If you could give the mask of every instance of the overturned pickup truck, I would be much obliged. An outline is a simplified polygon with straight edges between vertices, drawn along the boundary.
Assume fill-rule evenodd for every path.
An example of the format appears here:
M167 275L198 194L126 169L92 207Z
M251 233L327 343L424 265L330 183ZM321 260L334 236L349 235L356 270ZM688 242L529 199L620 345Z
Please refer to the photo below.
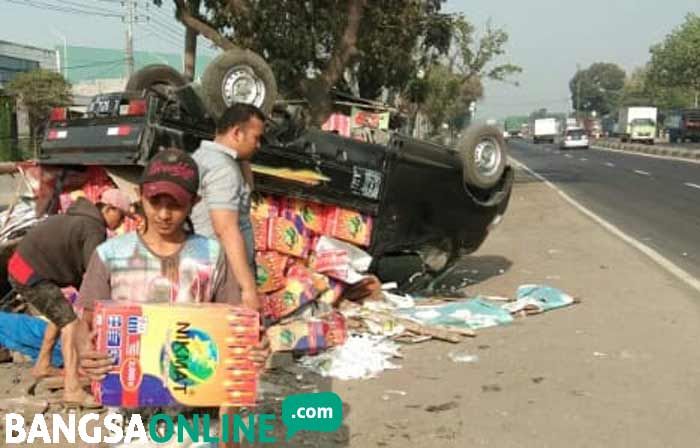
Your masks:
M369 142L305 126L289 105L275 100L277 90L272 72L262 59L250 52L233 50L222 54L211 63L198 84L188 82L175 69L162 65L147 66L133 75L124 92L96 96L81 117L75 118L60 110L53 113L36 161L39 165L76 171L85 170L94 165L136 175L160 147L174 146L193 152L201 140L214 138L214 117L233 102L248 102L261 107L270 117L262 147L253 160L257 191L340 206L372 217L374 225L367 251L373 256L372 271L379 272L383 280L404 283L408 279L392 275L391 264L409 257L420 261L427 272L438 272L446 268L461 254L475 251L502 217L508 204L513 182L513 172L507 161L506 147L500 132L489 126L473 126L466 130L455 149L419 140L394 132L387 132ZM278 171L315 173L317 182L300 182L294 177L279 175Z

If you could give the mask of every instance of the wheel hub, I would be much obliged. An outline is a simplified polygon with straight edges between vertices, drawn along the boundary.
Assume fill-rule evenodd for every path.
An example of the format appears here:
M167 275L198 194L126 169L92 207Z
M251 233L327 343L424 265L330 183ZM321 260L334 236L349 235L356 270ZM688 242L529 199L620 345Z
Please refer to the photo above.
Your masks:
M265 97L265 87L264 83L249 66L235 66L230 69L224 77L222 85L222 95L227 106L230 106L237 102L250 104L261 107Z
M498 143L492 139L483 139L476 146L474 154L474 161L478 171L482 176L489 177L496 174L501 163L502 152Z

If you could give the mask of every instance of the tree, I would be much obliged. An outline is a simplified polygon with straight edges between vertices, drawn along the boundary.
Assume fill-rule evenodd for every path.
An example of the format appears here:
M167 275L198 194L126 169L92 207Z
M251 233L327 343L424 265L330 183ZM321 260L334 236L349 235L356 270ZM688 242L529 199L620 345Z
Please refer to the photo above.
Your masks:
M366 0L313 0L301 2L292 0L203 0L201 9L193 6L196 0L173 0L176 7L176 18L187 27L194 30L224 50L241 47L253 50L268 60L276 76L282 95L289 97L305 96L315 109L322 109L314 121L319 122L327 113L327 93L336 86L374 100L382 93L397 96L405 90L421 66L425 65L432 55L446 51L450 42L450 16L438 13L444 0L389 0L381 2L370 2ZM153 0L158 6L163 0Z
M653 105L663 110L692 107L693 101L693 96L691 90L686 87L681 87L677 86L667 87L660 86L654 81L650 75L650 70L649 65L635 69L626 79L620 101L620 106L644 106Z
M71 85L58 73L41 69L19 74L7 85L7 92L17 97L26 108L28 112L32 141L36 142L45 123L48 118L52 108L69 105L72 99Z
M429 70L427 80L427 97L423 110L434 129L446 122L456 127L467 121L468 109L471 103L483 97L484 93L483 79L506 81L510 76L523 72L520 67L509 63L494 65L495 61L505 53L505 45L508 40L508 35L504 30L493 27L488 23L484 34L477 38L474 27L462 16L457 16L453 22L453 39L447 62L433 64Z
M569 85L572 96L573 108L579 112L596 112L600 115L607 115L617 106L624 87L626 75L625 71L615 64L607 63L595 63L585 70L579 70L570 81Z
M665 37L664 41L652 47L650 51L652 56L650 61L649 74L650 78L655 85L666 88L676 88L681 87L689 90L693 93L695 107L699 107L700 97L700 16L691 13L686 16L685 22Z

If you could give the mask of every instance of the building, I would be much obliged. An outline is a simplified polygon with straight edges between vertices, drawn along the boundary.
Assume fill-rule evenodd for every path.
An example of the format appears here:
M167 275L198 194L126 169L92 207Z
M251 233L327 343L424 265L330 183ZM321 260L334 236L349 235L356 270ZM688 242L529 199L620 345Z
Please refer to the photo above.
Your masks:
M29 134L28 115L22 107L16 107L14 99L2 94L3 90L10 81L20 73L40 69L57 71L59 63L59 55L56 50L51 50L0 40L0 160L16 159L18 156L21 139Z
M97 94L123 90L126 83L126 57L123 49L112 49L75 46L57 47L62 72L64 76L73 86L74 97L79 100L91 97ZM183 70L183 55L179 54L142 51L134 51L134 71L151 64L166 64L179 71ZM195 76L200 76L211 59L198 51Z

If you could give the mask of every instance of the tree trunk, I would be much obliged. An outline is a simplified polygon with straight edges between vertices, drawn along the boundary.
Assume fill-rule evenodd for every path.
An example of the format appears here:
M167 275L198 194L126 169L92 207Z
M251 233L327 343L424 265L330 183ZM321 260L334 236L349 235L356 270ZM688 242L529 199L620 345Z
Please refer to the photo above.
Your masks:
M336 47L323 73L317 78L311 82L303 82L301 87L310 104L310 125L320 126L325 122L332 112L332 106L329 96L330 90L341 78L345 69L352 59L358 52L356 45L359 28L364 12L367 0L349 0L348 9L348 21L340 41Z
M199 15L193 15L184 0L174 0L177 8L177 17L180 22L184 24L187 29L191 28L212 42L219 47L225 50L238 48L234 44L220 33L213 27L197 16Z
M190 82L194 80L196 63L197 37L199 33L194 28L186 27L184 51L184 74ZM188 4L191 13L196 14L199 12L200 0L191 0Z

